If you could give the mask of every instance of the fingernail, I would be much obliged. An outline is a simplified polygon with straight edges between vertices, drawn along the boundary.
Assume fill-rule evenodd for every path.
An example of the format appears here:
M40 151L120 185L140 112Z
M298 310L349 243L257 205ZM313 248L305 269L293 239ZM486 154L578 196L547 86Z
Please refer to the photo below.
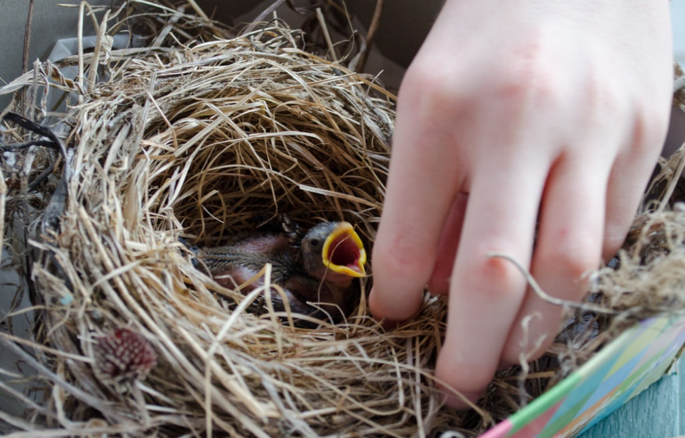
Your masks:
M443 295L448 294L449 290L449 280L442 281L432 280L427 284L426 289L432 296Z
M385 318L381 322L382 327L386 330L393 330L397 328L401 323L401 321L396 321Z
M501 360L503 361L500 361L497 367L497 370L500 371L504 370L513 366L517 364L513 363L507 361Z
M482 392L459 392L459 395L453 393L445 394L444 402L446 406L459 410L466 410L471 409L473 405L475 405L481 396Z
M377 302L378 298L377 294L375 293L375 289L372 289L369 296L369 309L372 315L377 321L381 321L382 326L387 329L393 329L398 327L402 323L414 317L414 314L404 315L400 313L402 310L390 308L387 305Z

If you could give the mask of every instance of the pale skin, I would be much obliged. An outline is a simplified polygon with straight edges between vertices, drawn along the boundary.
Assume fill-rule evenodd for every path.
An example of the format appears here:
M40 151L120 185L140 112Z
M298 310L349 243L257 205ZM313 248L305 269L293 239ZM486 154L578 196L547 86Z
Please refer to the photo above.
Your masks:
M666 135L672 83L672 53L668 2L664 0L448 0L424 44L408 70L400 90L391 164L384 209L373 253L374 287L369 298L373 316L391 322L407 320L418 311L426 285L432 294L449 294L447 332L434 374L445 383L445 395L456 389L473 401L480 396L499 367L520 362L522 352L528 360L541 356L559 330L561 309L543 302L527 287L524 277L510 261L487 257L490 252L505 252L529 269L548 295L579 302L585 291L584 276L619 250ZM458 397L447 396L448 405L465 407ZM530 314L527 343L521 321Z

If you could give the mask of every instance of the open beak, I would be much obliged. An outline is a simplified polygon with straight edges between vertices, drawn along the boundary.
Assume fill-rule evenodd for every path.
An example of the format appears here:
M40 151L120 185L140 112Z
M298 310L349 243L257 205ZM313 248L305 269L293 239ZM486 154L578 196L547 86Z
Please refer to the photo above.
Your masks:
M364 266L366 262L366 252L360 238L353 228L351 224L347 222L340 222L333 231L329 234L324 243L322 253L324 264L327 268L335 272L354 277L364 277L366 274Z

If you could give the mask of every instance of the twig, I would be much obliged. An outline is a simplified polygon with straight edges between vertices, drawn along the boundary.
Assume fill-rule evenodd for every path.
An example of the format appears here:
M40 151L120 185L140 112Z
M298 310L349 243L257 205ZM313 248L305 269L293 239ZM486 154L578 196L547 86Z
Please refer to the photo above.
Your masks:
M544 292L530 273L513 257L504 253L492 252L487 254L487 258L502 258L514 264L519 271L523 274L527 282L533 291L543 300L551 304L561 306L566 306L583 310L612 315L616 314L619 312L597 306L565 300L553 297Z
M45 168L41 174L36 177L28 186L28 191L31 192L51 175L54 171L56 165L56 161L52 161L47 168Z
M30 0L28 5L27 22L26 20L24 39L23 51L22 60L22 74L27 74L29 66L30 46L30 42L32 22L34 0ZM21 103L22 107L19 111L23 113L29 109L28 101L26 99L26 89L23 89L21 96L22 96Z
M667 205L669 200L673 194L685 168L685 155L681 154L678 159L678 164L673 176L671 178L667 187L666 191L661 200L655 214L661 214L664 210Z
M269 6L257 16L243 32L240 33L244 34L249 34L260 24L276 9L287 0L277 0Z
M44 211L41 223L41 232L43 236L58 232L61 216L64 210L68 194L68 186L70 171L70 160L65 147L57 135L50 129L46 127L27 119L19 114L8 112L4 117L4 119L12 122L26 129L49 139L56 145L64 160L63 174ZM28 193L28 184L22 183L22 191ZM58 263L55 263L55 269L62 275L61 268ZM26 278L30 287L33 287L33 283L30 278ZM27 266L30 268L32 264L31 260L27 259ZM26 276L30 275L31 269L28 269ZM25 235L26 242L28 240Z
M59 149L59 145L51 140L31 140L33 141L22 142L24 143L0 144L0 151L9 151L27 148L33 146L41 146Z
M33 347L43 352L49 353L55 356L59 356L68 359L83 362L89 362L90 359L82 356L75 353L71 353L54 349L41 345L37 345L30 340L21 338L16 336L5 333L0 333L0 337L17 344L21 344Z
M51 141L50 147L56 147L66 159L66 150L60 139L53 131L46 127L32 121L16 113L8 112L3 118L8 121L12 122L27 130L35 133L47 138ZM45 144L37 144L40 146L49 146Z
M81 90L85 89L84 88L84 65L83 30L83 25L85 9L85 1L81 1L79 7L79 11L77 29L77 41L78 71L77 82ZM83 104L83 94L79 92L78 97L79 104Z
M5 228L6 198L7 192L7 186L5 182L5 177L0 169L0 262L2 259L2 249L4 246L5 238L4 236Z
M0 411L0 420L9 424L16 428L21 429L25 431L38 431L42 429L41 427L17 417L13 416L2 411Z
M325 19L321 10L321 8L317 8L316 11L317 18L319 22L330 53L333 61L338 62L338 56L334 46L331 39Z
M203 19L209 21L210 21L209 17L205 14L201 7L194 1L196 0L187 0L187 1L195 12L197 14Z
M0 343L19 356L30 366L47 378L51 379L54 383L58 384L73 396L85 403L99 410L104 413L107 412L111 415L113 412L107 408L109 403L94 397L69 383L61 377L47 368L28 353L19 347L13 342L4 337L0 337ZM117 413L116 417L123 420L123 418Z
M293 0L286 0L288 4L288 5L291 9L299 14L305 14L308 12L309 12L307 8L301 7L297 7L294 2Z
M90 68L88 78L88 91L91 92L96 82L99 59L103 44L103 40L105 36L107 27L107 22L109 15L110 11L107 10L102 20L101 25L98 32L96 42L91 60Z
M16 399L21 401L28 407L34 410L47 417L55 417L46 407L40 405L35 402L30 398L26 396L21 392L0 381L0 391L3 391L9 394Z
M25 27L24 44L23 48L22 69L22 74L28 73L29 61L29 57L30 43L33 11L34 0L29 0L28 9L27 19Z
M362 50L358 61L355 70L359 72L363 71L373 44L375 38L382 13L384 2L384 0L377 0L374 12L365 40L365 46Z

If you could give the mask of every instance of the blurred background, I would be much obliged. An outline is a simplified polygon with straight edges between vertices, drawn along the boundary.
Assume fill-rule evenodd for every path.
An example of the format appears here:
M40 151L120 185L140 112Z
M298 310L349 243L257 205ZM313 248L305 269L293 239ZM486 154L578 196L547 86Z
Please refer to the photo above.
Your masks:
M674 53L676 61L685 66L685 1L679 0L675 0L671 2L671 12L673 32Z

